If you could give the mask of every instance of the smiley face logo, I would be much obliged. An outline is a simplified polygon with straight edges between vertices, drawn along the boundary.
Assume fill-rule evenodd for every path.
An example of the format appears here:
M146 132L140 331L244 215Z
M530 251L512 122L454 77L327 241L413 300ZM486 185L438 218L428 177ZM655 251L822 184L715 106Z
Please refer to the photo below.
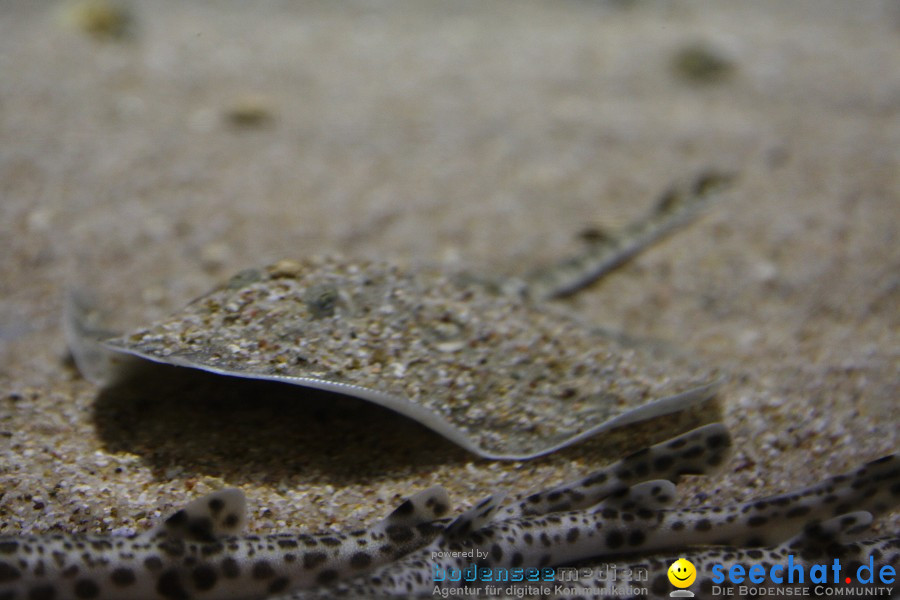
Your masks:
M683 558L680 558L671 564L668 570L668 578L671 584L678 588L686 588L693 584L696 578L696 568L691 562Z

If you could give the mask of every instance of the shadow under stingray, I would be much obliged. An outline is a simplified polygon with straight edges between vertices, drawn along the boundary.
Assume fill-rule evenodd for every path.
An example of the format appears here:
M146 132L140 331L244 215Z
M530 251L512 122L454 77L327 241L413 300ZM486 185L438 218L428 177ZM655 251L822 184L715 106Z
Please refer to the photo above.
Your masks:
M194 369L138 361L136 369L122 382L102 390L95 401L93 418L98 436L108 452L127 452L140 456L161 480L174 466L187 475L220 477L234 485L265 479L274 482L298 474L311 483L350 484L433 470L437 466L458 465L483 460L415 421L376 404L348 396L282 383L225 376ZM722 417L715 397L692 410L659 417L610 431L534 460L553 464L577 459L592 469L626 454Z
M189 474L222 477L234 485L256 473L291 475L301 473L333 483L384 477L396 471L427 470L439 465L469 462L476 457L409 418L369 402L346 396L282 383L221 376L193 369L145 363L127 380L102 390L95 401L93 417L99 438L109 452L129 452L143 458L159 476L175 465Z

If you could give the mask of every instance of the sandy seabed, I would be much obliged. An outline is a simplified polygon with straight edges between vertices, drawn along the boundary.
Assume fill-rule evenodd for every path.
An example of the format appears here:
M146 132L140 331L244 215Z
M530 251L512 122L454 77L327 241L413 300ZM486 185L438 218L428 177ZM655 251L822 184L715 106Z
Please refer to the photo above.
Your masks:
M246 490L252 531L342 529L375 520L412 491L443 483L459 507L501 488L517 492L585 474L625 450L597 440L527 463L480 460L416 425L378 410L316 397L300 403L265 397L156 392L136 398L98 391L67 362L60 321L66 288L90 289L124 329L151 322L243 268L318 253L444 263L482 273L520 273L573 251L583 230L618 226L643 213L668 183L709 167L738 171L738 183L707 215L564 305L596 324L666 341L727 374L720 402L738 451L722 475L683 484L682 505L734 501L804 486L898 449L900 407L900 11L890 1L632 2L346 2L274 3L134 1L131 28L122 39L97 39L71 23L62 4L6 1L0 27L0 521L0 534L31 531L136 531L196 495L227 485ZM671 66L678 51L699 43L733 67L715 81L693 82ZM881 530L897 532L900 513L881 521Z

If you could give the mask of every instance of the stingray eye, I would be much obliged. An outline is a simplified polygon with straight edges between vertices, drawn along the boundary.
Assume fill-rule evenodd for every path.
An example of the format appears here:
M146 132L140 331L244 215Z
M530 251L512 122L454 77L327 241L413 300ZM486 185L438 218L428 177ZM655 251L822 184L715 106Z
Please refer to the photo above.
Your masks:
M263 274L259 269L251 268L242 271L231 277L226 284L226 288L232 290L237 290L262 280Z
M313 319L329 317L333 316L335 311L338 299L338 292L337 287L331 284L321 284L309 288L304 295L304 302Z

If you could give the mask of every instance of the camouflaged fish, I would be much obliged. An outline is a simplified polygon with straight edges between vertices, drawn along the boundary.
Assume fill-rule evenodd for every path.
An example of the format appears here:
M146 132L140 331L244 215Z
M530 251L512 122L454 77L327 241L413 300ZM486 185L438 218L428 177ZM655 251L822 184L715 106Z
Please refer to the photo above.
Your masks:
M341 581L376 569L424 547L443 534L455 539L472 534L494 518L511 521L555 511L580 509L606 500L608 506L624 508L635 502L665 504L673 497L672 483L682 475L706 473L722 464L729 453L730 439L724 425L712 424L636 453L578 481L519 498L501 507L499 497L486 501L453 520L446 517L451 507L445 491L439 487L428 488L407 500L381 522L368 529L348 533L239 535L245 523L244 495L237 489L221 490L194 501L172 515L152 531L132 536L108 536L51 534L0 537L0 600L75 599L260 599L273 594ZM661 480L648 486L647 479Z
M696 553L698 545L762 549L729 554L730 550L705 550L693 555L704 570L710 567L709 561L725 558L732 562L745 556L764 564L795 546L814 538L814 532L841 527L850 528L900 505L900 455L890 455L869 463L852 473L835 477L811 488L725 507L665 508L672 497L666 481L652 481L630 489L641 493L609 497L585 509L554 511L499 520L494 517L503 513L491 498L461 516L462 526L455 522L431 544L365 576L324 589L307 590L283 596L280 600L344 597L431 597L438 590L464 586L478 587L477 579L489 576L493 580L516 569L548 569L587 560L612 559L638 554L644 555L680 549ZM895 564L897 536L845 547L841 552L855 561L866 551L891 552L885 559ZM631 566L654 570L653 590L660 591L659 562L638 563ZM715 452L719 442L693 445L697 452ZM473 575L476 582L467 582L460 574L474 566L482 575ZM668 457L666 453L644 463L649 476L658 459ZM579 507L598 497L585 497L572 504ZM574 486L571 498L581 498L582 486ZM701 590L711 584L705 578L700 584Z
M659 345L604 331L545 301L573 293L696 216L729 178L710 172L666 193L647 217L625 228L619 235L594 235L582 254L543 271L501 281L430 267L402 267L382 262L328 258L285 260L265 268L246 270L168 319L119 337L92 322L92 313L74 297L69 304L66 332L79 369L96 383L107 384L127 375L135 362L188 367L228 376L273 381L336 392L377 403L416 420L474 453L492 459L524 459L542 455L601 432L654 417L706 405L715 393L716 372Z

